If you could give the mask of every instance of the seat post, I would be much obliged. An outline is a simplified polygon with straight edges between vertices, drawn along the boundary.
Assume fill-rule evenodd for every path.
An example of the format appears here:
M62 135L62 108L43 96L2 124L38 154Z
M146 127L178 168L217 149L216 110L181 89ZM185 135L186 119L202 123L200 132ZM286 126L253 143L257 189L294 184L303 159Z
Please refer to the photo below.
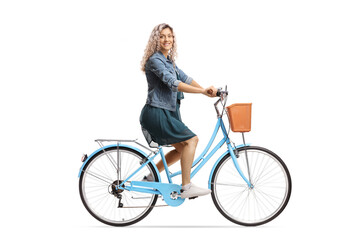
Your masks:
M172 182L169 171L165 156L163 151L162 146L159 146L160 155L162 159L164 167L169 183L173 183Z

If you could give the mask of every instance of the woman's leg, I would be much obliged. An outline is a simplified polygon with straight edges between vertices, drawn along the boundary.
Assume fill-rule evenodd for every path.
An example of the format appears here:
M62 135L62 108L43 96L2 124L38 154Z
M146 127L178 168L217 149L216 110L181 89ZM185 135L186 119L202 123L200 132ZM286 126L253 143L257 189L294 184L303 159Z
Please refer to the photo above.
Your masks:
M180 143L172 144L175 148L175 149L166 154L165 158L168 165L169 166L181 159L182 181L182 189L181 198L193 198L204 195L208 194L212 191L208 189L201 188L191 183L190 182L191 169L194 158L195 152L198 142L198 137L196 136L188 140ZM160 171L164 171L164 165L162 161L157 163L157 167Z
M171 145L175 147L175 149L166 154L165 159L166 158L167 165L170 166L176 162L181 158L182 181L182 186L186 186L185 185L190 183L190 180L191 168L194 158L195 152L197 145L198 141L198 137L196 136L190 139L179 143L171 144ZM159 171L160 172L164 170L164 165L162 160L161 159L156 165Z
M181 160L182 180L182 186L184 186L190 183L190 180L191 168L194 158L195 152L198 142L198 137L196 136L192 138L183 142L183 150L181 156Z
M196 148L198 141L198 137L196 136L182 143L184 143L184 148L181 157L182 180L182 189L181 198L196 198L196 197L205 195L211 193L211 190L199 187L190 182L191 168L194 158Z
M168 166L170 166L179 160L180 160L182 151L183 151L184 145L183 143L176 143L171 145L176 148L175 149L167 153L165 156L166 161ZM156 165L159 171L160 172L164 170L164 165L162 160L160 160Z

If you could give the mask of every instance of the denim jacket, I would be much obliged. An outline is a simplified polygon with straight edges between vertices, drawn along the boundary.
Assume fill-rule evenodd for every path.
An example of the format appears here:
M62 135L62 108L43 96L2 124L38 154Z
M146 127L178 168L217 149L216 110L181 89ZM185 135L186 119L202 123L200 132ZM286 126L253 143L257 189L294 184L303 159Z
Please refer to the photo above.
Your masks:
M148 84L148 94L147 98L146 103L152 106L174 111L176 110L177 95L179 82L183 82L187 84L191 84L192 78L187 76L182 70L177 67L174 69L172 61L168 58L165 57L161 51L157 51L148 60L145 66L145 72ZM177 75L180 77L178 81ZM184 98L182 94L182 99Z

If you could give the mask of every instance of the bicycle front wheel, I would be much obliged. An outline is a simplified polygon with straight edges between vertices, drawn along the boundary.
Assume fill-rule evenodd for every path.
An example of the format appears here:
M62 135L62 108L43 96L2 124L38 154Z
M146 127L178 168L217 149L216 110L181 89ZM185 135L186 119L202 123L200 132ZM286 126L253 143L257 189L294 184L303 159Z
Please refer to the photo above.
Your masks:
M82 202L91 215L103 223L114 226L125 226L136 223L148 215L156 203L158 195L130 191L126 191L115 188L120 184L136 170L141 166L144 156L138 152L132 149L123 147L111 147L97 153L90 159L84 167L79 180L79 189ZM141 181L143 177L151 173L157 183L158 177L153 166L148 164L143 168L129 181Z
M291 192L291 179L289 171L283 161L275 154L269 150L259 147L250 146L248 147L238 148L238 155L237 160L240 167L245 175L251 182L253 187L248 186L237 171L230 154L225 155L220 161L215 169L211 180L212 198L215 205L221 214L226 218L234 223L246 226L255 226L267 223L277 217L285 208L289 200Z

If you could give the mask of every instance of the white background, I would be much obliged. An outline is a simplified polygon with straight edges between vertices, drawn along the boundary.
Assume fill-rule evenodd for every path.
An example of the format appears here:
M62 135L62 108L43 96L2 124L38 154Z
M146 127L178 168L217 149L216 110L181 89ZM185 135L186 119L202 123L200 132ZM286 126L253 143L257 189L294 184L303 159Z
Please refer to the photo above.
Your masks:
M191 238L195 233L199 237L258 239L291 239L343 237L358 226L359 208L359 182L360 160L358 148L359 136L359 88L357 84L360 78L360 7L358 1L277 1L152 1L1 1L0 6L0 47L1 161L0 176L1 238L35 237L39 239L62 239L66 237L80 237L84 239L145 239L156 236L173 239ZM138 139L145 144L138 120L147 92L146 79L140 70L140 62L149 36L154 26L164 21L174 27L178 43L178 66L203 86L228 86L230 92L229 103L253 102L252 131L246 135L249 143L266 147L278 153L289 167L293 182L293 192L287 208L277 219L261 227L249 228L234 225L218 213L209 196L186 202L178 208L156 208L142 222L127 228L109 227L92 218L82 205L78 192L78 174L82 153L89 154L98 147L93 140L99 138ZM206 144L216 120L213 108L214 100L201 95L186 94L182 107L183 120L200 138L197 154ZM211 162L193 180L197 185L206 186L211 166ZM232 134L233 140L240 145L240 135Z

